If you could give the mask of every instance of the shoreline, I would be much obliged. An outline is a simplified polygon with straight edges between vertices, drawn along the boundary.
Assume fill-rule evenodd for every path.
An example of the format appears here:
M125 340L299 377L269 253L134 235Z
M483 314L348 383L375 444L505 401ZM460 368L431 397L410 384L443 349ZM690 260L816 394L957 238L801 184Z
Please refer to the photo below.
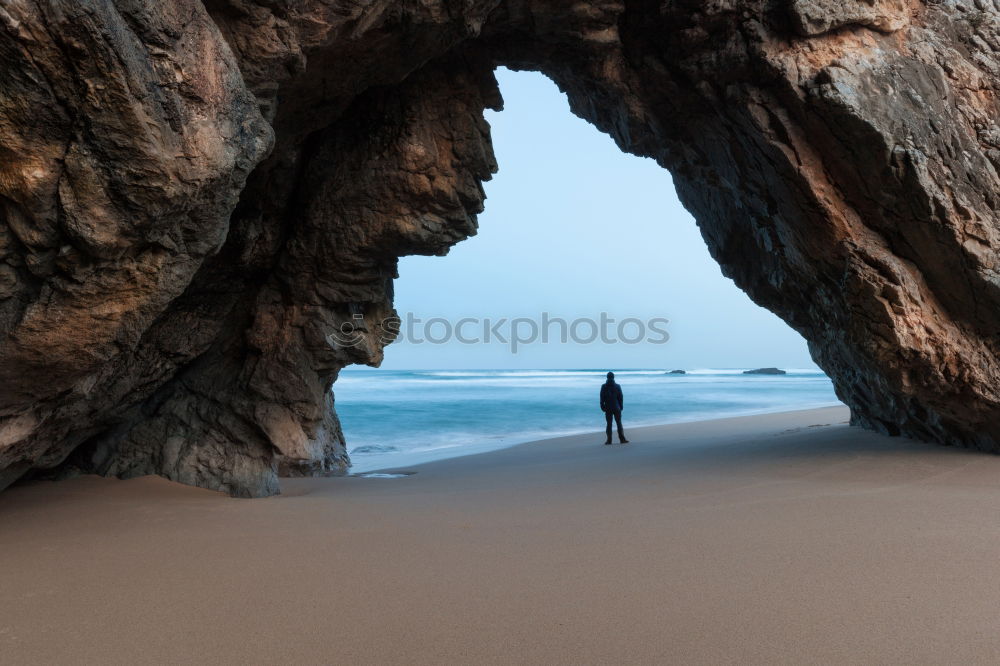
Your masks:
M121 481L96 477L18 484L0 495L0 590L0 650L14 663L172 662L401 664L518 663L996 663L1000 653L993 612L1000 604L1000 584L989 577L1000 542L1000 516L987 508L1000 504L1000 457L882 435L846 426L847 408L833 408L636 428L627 447L595 445L589 435L563 437L420 465L413 475L394 479L348 477L284 479L282 496L243 501L152 477Z
M512 441L499 441L494 443L478 442L470 444L435 448L427 450L403 451L372 455L361 454L361 464L355 464L351 453L352 465L348 470L347 475L376 473L399 468L418 466L455 458L486 454L519 446L568 437L593 436L600 437L604 434L603 430L572 429L565 432L536 437L537 433L527 433L522 436L514 436ZM770 415L839 407L846 407L841 403L820 403L797 406L793 409L768 409L735 411L719 417L682 419L669 421L661 421L626 427L626 436L633 430L652 428L689 423L705 423L734 418ZM398 462L380 460L384 458L395 458Z

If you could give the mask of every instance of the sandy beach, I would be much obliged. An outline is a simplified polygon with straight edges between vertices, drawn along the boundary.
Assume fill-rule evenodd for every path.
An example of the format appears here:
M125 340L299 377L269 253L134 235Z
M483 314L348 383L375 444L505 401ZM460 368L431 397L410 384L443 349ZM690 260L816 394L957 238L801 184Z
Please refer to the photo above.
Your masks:
M1000 660L1000 578L994 575L1000 542L1000 457L876 435L846 426L847 410L840 407L630 430L631 446L600 446L604 433L555 439L414 467L405 479L349 478L284 480L282 497L244 501L154 478L119 481L94 477L19 485L0 495L0 661L7 663L242 663L447 664L994 663Z

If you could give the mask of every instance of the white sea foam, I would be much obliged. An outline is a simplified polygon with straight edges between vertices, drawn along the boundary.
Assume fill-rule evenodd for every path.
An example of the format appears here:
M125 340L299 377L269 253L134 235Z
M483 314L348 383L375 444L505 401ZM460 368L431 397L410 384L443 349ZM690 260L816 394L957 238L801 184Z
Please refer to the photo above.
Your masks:
M597 392L604 379L604 370L426 370L404 371L345 369L335 387L338 408L357 472L401 467L454 456L488 451L528 441L587 432L603 437L604 419L597 406ZM787 375L743 375L743 369L694 369L683 375L668 375L666 370L616 370L616 376L625 391L625 427L632 427L824 406L837 403L830 380L816 369L789 369Z

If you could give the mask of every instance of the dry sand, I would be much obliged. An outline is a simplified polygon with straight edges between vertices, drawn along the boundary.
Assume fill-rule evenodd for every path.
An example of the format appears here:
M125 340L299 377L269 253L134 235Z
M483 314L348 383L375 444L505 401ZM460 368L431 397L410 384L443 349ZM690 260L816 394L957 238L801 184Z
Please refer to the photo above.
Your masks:
M95 478L17 486L0 495L0 663L168 663L172 662L402 664L999 663L1000 652L1000 458L868 433L845 426L846 408L833 408L632 430L632 445L604 447L602 434L554 439L496 452L422 465L409 478L284 480L285 496L260 500L238 500L152 478L124 482Z

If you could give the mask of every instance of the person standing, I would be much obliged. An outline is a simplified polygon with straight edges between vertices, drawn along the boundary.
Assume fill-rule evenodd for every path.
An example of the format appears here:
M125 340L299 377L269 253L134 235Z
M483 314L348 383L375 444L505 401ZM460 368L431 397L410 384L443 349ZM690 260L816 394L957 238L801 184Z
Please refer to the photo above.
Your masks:
M612 419L616 422L619 442L623 444L628 443L624 433L621 418L621 413L623 409L623 393L621 387L614 381L614 372L607 372L607 382L602 385L600 392L600 406L606 417L606 445L612 444Z

